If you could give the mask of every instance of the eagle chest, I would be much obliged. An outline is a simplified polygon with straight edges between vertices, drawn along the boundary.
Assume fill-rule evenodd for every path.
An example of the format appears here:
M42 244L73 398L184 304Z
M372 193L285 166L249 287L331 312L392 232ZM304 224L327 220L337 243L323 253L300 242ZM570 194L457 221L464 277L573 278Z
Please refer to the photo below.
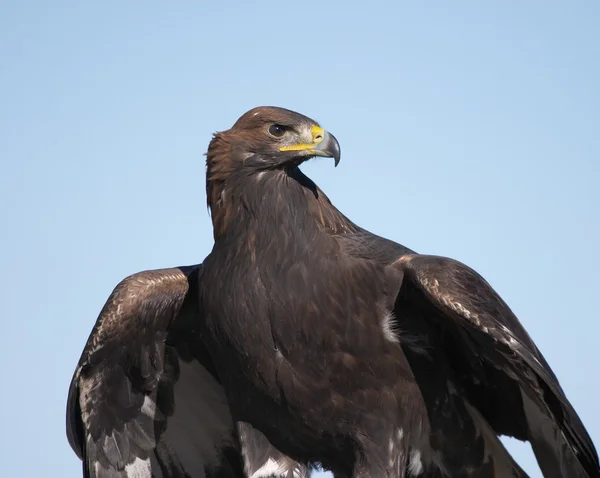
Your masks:
M230 260L217 262L229 264L203 282L209 282L206 316L212 338L217 338L219 351L228 350L228 361L232 362L231 352L238 357L235 362L253 376L260 375L267 381L286 381L291 389L328 388L338 380L345 381L355 373L371 373L374 367L360 357L374 358L390 345L382 331L381 321L389 312L383 274L371 264L345 260L338 256L324 258L307 250L289 254L275 254L270 258L245 256Z

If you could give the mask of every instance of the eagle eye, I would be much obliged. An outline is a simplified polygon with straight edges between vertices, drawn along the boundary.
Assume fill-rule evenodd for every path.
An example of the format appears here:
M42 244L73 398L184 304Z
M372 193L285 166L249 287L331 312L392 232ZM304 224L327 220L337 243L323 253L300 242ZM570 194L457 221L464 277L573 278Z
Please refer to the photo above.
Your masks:
M285 126L278 124L272 124L268 129L268 133L272 136L276 138L280 138L284 136L285 133L287 128Z

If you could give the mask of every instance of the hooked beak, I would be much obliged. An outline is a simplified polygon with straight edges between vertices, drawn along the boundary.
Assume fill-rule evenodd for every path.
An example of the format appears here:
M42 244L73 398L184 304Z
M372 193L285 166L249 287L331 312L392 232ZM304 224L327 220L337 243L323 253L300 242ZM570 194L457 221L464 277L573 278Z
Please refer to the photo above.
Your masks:
M314 125L312 128L312 143L303 143L286 146L280 148L280 151L306 151L311 155L325 157L330 157L334 158L334 164L336 168L340 161L341 156L341 152L339 144L335 136L318 126Z
M341 157L341 152L339 144L335 136L328 132L323 130L323 137L322 141L317 144L313 149L316 156L329 157L334 158L334 165L336 168L340 161Z

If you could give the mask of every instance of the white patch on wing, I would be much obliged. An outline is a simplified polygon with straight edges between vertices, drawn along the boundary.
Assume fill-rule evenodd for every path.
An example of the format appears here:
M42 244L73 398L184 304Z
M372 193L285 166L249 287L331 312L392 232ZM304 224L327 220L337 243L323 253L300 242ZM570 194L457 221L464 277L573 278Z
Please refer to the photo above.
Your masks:
M289 469L286 463L280 463L276 461L271 458L270 457L264 465L263 465L251 475L251 478L255 478L268 477L274 475L283 476L281 477L287 476Z
M174 387L175 410L173 416L169 417L166 431L164 435L165 439L176 455L184 470L191 476L204 476L205 466L217 465L219 458L218 453L220 448L232 438L233 423L228 404L222 387L202 365L197 362L186 363L180 359L180 376Z
M279 461L274 460L273 458L269 458L263 465L250 476L250 478L263 478L275 476L283 478L291 477L296 478L304 478L306 475L301 467L294 461L286 457Z
M526 346L523 345L521 341L516 338L513 333L509 328L504 325L501 326L502 332L506 335L500 337L500 340L506 344L512 350L518 354L522 356L528 356L532 358L540 367L545 368L540 362L533 352L528 350ZM525 352L522 351L525 350Z
M390 342L402 344L403 347L407 347L416 354L428 356L426 340L422 337L405 333L404 331L398 329L395 325L396 319L393 311L386 311L382 316L380 325L385 339Z
M242 448L242 453L244 460L244 464L245 476L252 478L276 476L283 478L306 478L310 477L310 470L305 466L300 464L273 447L263 433L253 428L249 423L243 422L238 422L237 425Z
M142 413L149 417L149 418L154 419L156 412L156 404L149 396L145 396L143 404L141 409Z
M458 302L451 302L452 305L455 311L456 311L465 317L466 318L471 320L472 316L471 312L460 303ZM478 324L479 324L479 320L477 316L473 315L474 321Z
M152 476L151 466L150 462L150 458L143 460L138 457L136 457L135 461L129 464L125 468L127 478L151 478Z
M401 428L391 431L391 435L388 444L388 466L393 473L393 476L403 476L404 472L399 470L404 470L406 466L406 455L405 457L406 447L402 444L404 433Z
M503 341L513 350L518 351L522 346L520 342L514 337L514 335L511 330L507 327L503 325L501 326L502 330L506 336Z
M393 329L393 323L395 319L393 312L387 311L383 316L381 322L381 326L384 336L388 341L397 343L399 342L398 338Z
M408 470L409 476L415 477L421 474L423 470L423 464L421 458L421 452L418 450L411 450L410 455L408 466Z

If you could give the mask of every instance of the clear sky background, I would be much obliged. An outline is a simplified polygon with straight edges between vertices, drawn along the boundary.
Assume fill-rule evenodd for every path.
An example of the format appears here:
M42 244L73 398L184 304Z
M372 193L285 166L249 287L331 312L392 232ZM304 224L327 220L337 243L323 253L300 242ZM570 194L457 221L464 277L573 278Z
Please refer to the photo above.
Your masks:
M113 287L125 276L140 270L201 262L212 247L211 223L205 204L203 154L214 131L226 129L245 111L257 105L279 105L312 116L338 137L343 159L336 170L330 160L318 159L303 167L352 221L421 252L455 257L480 271L513 308L546 356L596 443L600 445L600 417L598 410L600 219L600 28L599 1L560 2L382 2L218 2L214 1L144 2L17 1L0 2L0 285L2 326L0 416L2 475L8 477L78 477L81 465L65 439L65 402L71 375L96 317ZM510 448L533 477L540 476L528 446L510 442Z

